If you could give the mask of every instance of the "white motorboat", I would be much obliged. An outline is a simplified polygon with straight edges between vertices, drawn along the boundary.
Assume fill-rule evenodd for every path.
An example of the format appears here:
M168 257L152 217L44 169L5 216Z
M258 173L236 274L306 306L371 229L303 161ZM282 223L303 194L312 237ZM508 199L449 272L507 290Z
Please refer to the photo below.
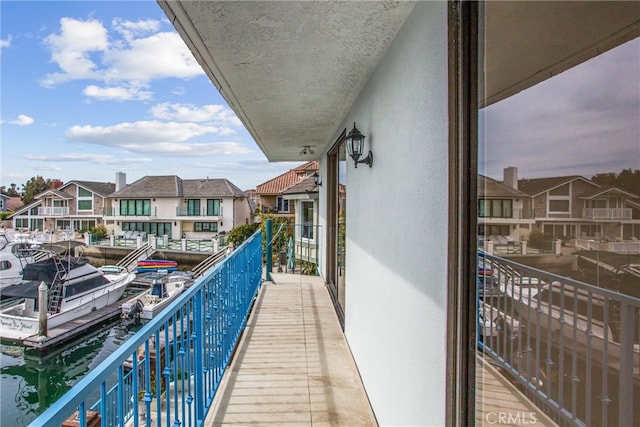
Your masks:
M151 319L157 314L185 290L187 281L192 280L189 276L182 274L168 274L153 274L149 275L144 279L152 281L149 289L122 304L121 306L123 318L132 319L136 318L147 319Z
M54 255L50 258L24 265L22 281L2 290L3 297L17 298L17 302L11 304L0 310L0 337L13 340L20 340L39 332L39 300L38 287L43 281L47 286L47 329L54 328L94 311L115 303L120 299L126 287L136 276L132 273L125 273L106 274L89 264L84 258L62 257Z
M40 247L24 238L12 236L2 233L0 236L0 290L15 283L19 283L22 279L22 272L25 265L34 261L33 257L36 249Z

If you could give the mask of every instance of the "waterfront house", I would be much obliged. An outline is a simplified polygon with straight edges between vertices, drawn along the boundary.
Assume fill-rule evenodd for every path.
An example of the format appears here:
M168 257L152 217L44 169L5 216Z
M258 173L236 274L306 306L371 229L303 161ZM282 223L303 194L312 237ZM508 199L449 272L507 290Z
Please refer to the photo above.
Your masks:
M7 205L10 198L10 197L4 194L0 194L0 212L5 212L8 210Z
M196 179L183 179L175 175L159 176L146 176L126 186L123 175L118 175L118 189L108 196L110 207L105 210L104 217L108 228L116 235L129 231L141 232L158 236L167 236L172 239L190 238L195 239L208 239L222 232L227 232L236 226L249 223L251 219L251 212L248 200L244 192L227 179L212 178Z
M531 200L529 195L519 190L513 182L517 180L517 170L511 167L505 169L505 180L501 182L482 175L478 175L478 233L479 239L491 239L497 242L503 241L511 243L527 240L535 223ZM505 183L512 181L511 186Z
M475 417L475 265L476 261L478 110L507 98L640 35L640 8L633 2L264 2L158 1L162 8L215 86L241 120L270 161L294 161L314 150L323 184L319 193L319 222L325 234L320 250L320 273L327 286L378 422L382 425L472 425ZM346 146L356 127L365 137L361 160L371 150L374 162L355 164ZM346 219L346 254L338 251L342 218ZM346 209L339 210L338 185L346 184Z
M535 212L536 227L544 233L556 238L579 238L612 241L627 240L640 237L640 197L624 189L602 186L582 176L561 176L518 180L516 188L528 194L532 199Z
M106 197L115 190L115 184L106 182L97 182L73 180L56 188L49 189L35 196L34 202L17 210L11 217L14 228L23 228L35 231L68 230L87 231L96 226L103 224L103 210L106 205Z
M289 203L289 199L283 196L283 192L307 177L311 176L318 171L318 161L310 161L301 165L262 183L257 186L255 191L259 199L259 204L262 213L267 213L277 217L283 217L293 219L295 215L295 208Z

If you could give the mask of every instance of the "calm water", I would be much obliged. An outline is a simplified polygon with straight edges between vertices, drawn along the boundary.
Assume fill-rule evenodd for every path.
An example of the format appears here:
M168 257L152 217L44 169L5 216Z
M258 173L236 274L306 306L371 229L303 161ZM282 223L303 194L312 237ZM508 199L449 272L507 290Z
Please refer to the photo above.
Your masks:
M23 346L3 341L0 345L0 371L1 375L0 400L0 426L18 427L27 425L87 374L92 369L105 359L127 339L135 333L142 325L138 323L126 325L118 320L105 329L84 336L58 349L51 350L46 356L40 356L31 350L26 350Z

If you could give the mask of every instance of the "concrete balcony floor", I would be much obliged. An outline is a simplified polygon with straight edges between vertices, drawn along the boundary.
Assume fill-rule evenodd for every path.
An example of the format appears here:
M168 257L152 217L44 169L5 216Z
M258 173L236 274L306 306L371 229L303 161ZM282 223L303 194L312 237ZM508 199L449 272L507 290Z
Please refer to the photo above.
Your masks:
M261 290L230 367L226 372L205 423L207 427L249 425L280 426L378 426L327 290L320 277L289 274L273 273L274 282L265 282ZM476 417L477 425L520 424L551 426L555 424L491 366L478 357L477 371L478 385L477 390Z

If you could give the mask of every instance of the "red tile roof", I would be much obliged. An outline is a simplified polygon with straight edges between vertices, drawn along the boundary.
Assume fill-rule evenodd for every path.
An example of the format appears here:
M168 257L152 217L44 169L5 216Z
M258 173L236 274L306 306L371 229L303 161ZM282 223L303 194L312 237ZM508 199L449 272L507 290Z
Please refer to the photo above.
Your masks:
M313 172L318 171L319 166L317 161L310 161L286 172L261 184L256 187L256 193L263 195L274 195L281 194L283 191L296 184Z

